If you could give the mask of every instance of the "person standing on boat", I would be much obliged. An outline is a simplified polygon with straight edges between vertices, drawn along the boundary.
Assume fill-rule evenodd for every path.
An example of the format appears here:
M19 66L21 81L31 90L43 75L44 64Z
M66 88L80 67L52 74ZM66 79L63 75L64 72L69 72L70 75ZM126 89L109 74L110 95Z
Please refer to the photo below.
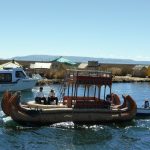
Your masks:
M149 102L150 101L146 100L145 99L144 108L149 108Z
M58 105L58 99L55 94L55 91L52 89L51 89L48 96L48 104L52 104L50 103L55 101L54 100L56 101L56 105Z
M43 87L40 87L39 92L36 93L35 102L41 104L43 99L44 103L45 105L46 103L46 99L43 92Z

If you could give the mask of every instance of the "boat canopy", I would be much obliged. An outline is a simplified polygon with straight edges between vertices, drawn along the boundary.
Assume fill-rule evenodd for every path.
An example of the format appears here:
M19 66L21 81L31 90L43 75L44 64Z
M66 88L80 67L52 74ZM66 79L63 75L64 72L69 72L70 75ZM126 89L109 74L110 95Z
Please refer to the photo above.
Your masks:
M67 72L66 81L70 84L83 84L98 85L102 86L103 85L108 86L106 85L111 86L112 84L112 73L110 72L99 71L89 70L67 70Z
M89 108L87 107L93 108L100 107L104 107L108 108L110 103L109 104L106 102L100 100L105 100L106 98L106 88L108 85L109 89L109 94L111 100L111 96L112 78L112 74L113 73L109 72L90 70L67 70L65 83L66 83L67 92L64 92L63 101L64 104L67 104L68 107L83 108ZM104 90L103 98L101 98L101 90L103 85L104 89L103 92ZM82 93L82 95L79 91L80 86L81 87L83 88ZM83 105L83 106L80 105L84 104Z

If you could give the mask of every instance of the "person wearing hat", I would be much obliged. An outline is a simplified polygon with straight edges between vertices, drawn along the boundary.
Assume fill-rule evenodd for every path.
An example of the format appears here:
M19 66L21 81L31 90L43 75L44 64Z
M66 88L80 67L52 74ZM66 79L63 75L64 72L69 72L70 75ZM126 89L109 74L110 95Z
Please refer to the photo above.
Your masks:
M45 105L46 103L46 99L43 92L43 87L40 87L39 92L36 93L35 102L41 104L42 102L43 100Z
M56 105L58 105L58 99L55 94L55 91L52 89L51 89L48 96L48 104L52 104L50 103L56 101Z

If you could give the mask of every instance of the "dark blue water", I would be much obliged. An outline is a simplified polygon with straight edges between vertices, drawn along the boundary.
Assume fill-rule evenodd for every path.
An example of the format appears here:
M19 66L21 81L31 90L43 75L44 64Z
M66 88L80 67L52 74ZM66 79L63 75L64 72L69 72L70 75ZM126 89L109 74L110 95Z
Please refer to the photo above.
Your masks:
M45 126L37 128L29 127L24 127L19 125L12 121L8 121L4 123L1 115L0 126L0 149L5 150L13 149L24 150L28 149L29 150L43 150L41 149L48 150L87 150L95 149L114 150L145 150L150 149L150 141L149 143L150 135L150 118L144 119L134 119L133 121L124 123L117 124L93 125L89 126L85 125L75 125L71 122L54 124L53 125ZM116 93L121 97L122 94L130 94L134 98L137 103L139 107L143 104L143 100L150 97L150 83L115 83L112 88L114 93ZM22 92L22 101L28 101L34 97L35 93L38 89L36 86L32 91L28 92ZM54 88L56 91L59 98L60 85L56 86L45 86L44 89L45 95L47 95L50 89ZM81 86L81 91L83 90Z

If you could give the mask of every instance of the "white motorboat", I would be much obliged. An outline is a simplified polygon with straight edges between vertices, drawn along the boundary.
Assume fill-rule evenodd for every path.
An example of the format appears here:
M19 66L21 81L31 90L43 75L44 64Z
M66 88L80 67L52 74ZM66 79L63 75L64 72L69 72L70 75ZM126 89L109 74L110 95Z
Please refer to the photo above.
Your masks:
M146 117L150 116L150 108L137 108L137 112L136 116Z
M24 69L20 67L18 68L6 68L0 69L0 92L3 92L7 90L9 91L13 91L24 90L32 89L35 85L37 81L37 79L35 79L28 77L24 70L22 70Z

